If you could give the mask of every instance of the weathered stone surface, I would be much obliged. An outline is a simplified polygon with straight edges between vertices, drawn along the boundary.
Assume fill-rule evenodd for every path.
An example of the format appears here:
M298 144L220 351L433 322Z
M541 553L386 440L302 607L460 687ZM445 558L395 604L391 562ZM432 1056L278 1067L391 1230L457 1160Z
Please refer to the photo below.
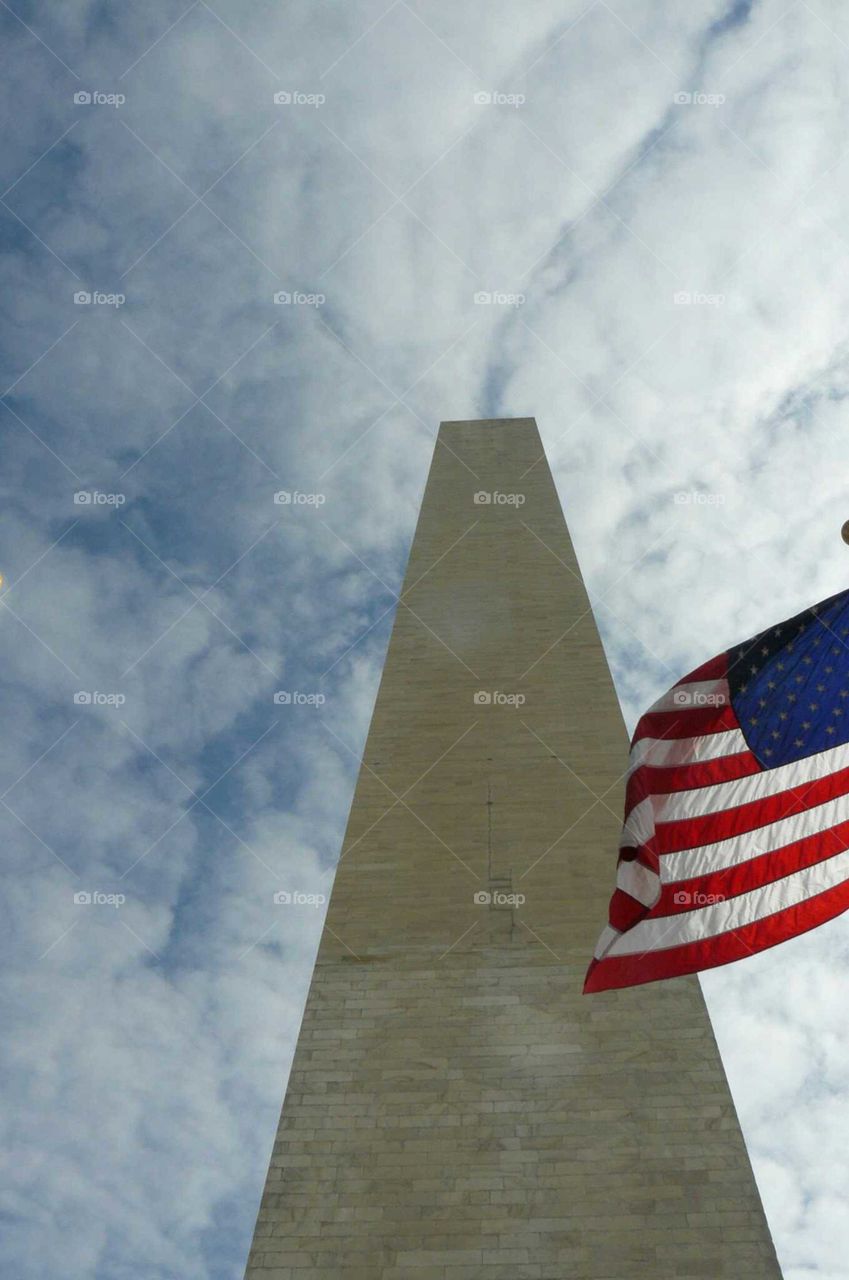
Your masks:
M628 737L535 422L521 420L443 423L441 427L358 782L246 1273L249 1280L682 1280L699 1277L776 1280L780 1274L698 982L690 977L587 998L581 994L583 974L608 907L621 819ZM524 497L479 503L476 492ZM486 905L474 901L477 893L508 895Z

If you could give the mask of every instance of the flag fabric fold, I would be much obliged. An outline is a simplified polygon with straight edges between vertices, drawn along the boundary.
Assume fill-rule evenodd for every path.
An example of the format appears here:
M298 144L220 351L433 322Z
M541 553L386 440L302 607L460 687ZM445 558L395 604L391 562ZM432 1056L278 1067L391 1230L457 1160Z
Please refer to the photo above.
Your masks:
M632 739L618 867L608 923L599 938L583 989L590 993L696 972L748 956L818 926L849 908L849 589L715 657L681 679L642 716Z

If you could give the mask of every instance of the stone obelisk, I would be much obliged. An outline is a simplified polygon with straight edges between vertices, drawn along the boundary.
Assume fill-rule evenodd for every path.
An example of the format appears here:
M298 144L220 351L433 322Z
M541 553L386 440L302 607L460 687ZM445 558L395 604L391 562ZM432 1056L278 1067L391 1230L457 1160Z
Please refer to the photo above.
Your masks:
M607 911L620 831L628 741L609 670L534 419L444 422L440 429L356 789L247 1268L250 1280L779 1280L780 1272L698 981L693 976L589 997L580 991L588 960Z

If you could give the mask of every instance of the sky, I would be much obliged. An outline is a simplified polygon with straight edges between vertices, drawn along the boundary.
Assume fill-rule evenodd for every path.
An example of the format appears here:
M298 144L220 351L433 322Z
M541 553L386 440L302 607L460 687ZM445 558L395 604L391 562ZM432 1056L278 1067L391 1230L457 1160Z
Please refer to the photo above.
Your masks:
M2 903L0 1273L21 1280L236 1280L241 1277L388 635L440 419L536 416L629 727L666 687L710 656L849 583L846 402L849 387L849 10L837 0L466 0L210 0L64 0L60 6L0 0L5 141L0 171L2 504L0 626L6 731L0 740L0 834L7 881ZM849 922L840 919L772 951L703 976L702 983L786 1280L846 1280L849 1101ZM274 896L298 891L311 900L288 908Z

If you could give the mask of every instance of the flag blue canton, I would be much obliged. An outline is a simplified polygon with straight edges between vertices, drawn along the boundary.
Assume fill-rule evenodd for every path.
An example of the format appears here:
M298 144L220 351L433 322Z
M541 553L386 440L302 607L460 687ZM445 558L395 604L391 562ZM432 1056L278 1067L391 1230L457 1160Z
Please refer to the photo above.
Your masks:
M783 765L849 741L849 589L752 638L728 651L729 682L732 708L751 751L766 769Z

